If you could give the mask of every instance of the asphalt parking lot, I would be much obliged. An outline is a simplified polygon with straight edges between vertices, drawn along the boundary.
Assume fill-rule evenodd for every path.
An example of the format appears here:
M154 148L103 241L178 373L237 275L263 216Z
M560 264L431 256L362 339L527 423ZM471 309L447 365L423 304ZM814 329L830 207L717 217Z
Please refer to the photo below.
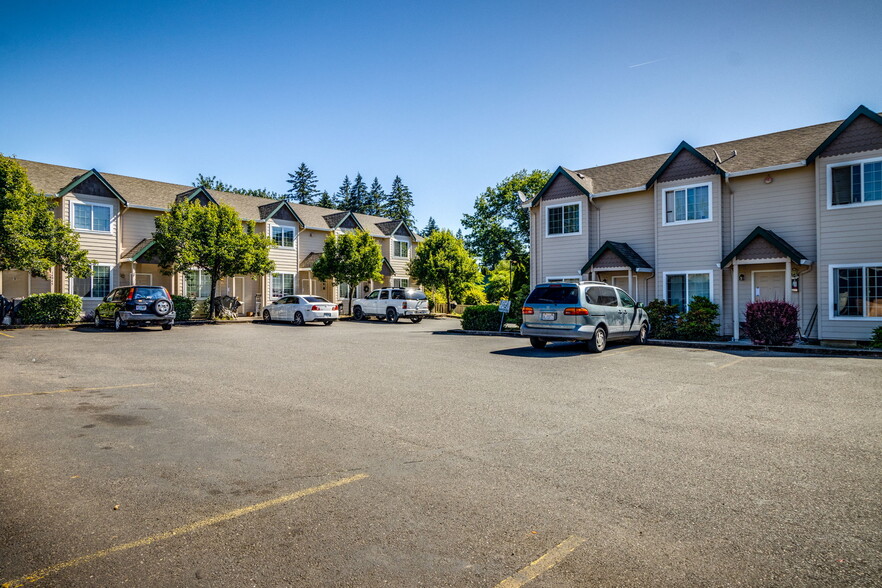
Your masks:
M482 586L879 586L882 578L882 360L614 345L599 356L567 343L534 351L524 339L436 334L460 324L450 319L397 324L341 322L330 327L253 324L136 329L120 333L86 327L70 330L19 330L0 337L0 584L47 586Z

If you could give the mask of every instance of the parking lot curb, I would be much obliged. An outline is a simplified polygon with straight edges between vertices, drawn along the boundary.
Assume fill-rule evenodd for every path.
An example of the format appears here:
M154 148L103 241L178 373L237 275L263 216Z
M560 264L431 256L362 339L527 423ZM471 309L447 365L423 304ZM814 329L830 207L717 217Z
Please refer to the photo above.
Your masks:
M520 333L516 332L481 331L458 329L449 329L444 331L438 331L435 333L442 334L465 335L482 336L521 337Z

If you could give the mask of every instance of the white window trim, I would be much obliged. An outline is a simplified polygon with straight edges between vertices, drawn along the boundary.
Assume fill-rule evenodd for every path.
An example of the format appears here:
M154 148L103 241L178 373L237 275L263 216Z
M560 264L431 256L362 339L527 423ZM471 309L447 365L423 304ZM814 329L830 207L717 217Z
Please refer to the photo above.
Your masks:
M109 268L109 275L108 273L109 283L108 294L114 289L113 272L114 265L107 263L96 263L94 264L90 264L90 268L98 266ZM69 279L69 292L74 294L74 282L75 278L71 277ZM92 296L88 297L80 297L84 300L103 300L104 297L98 296ZM89 277L90 281L90 291L94 290L94 283L92 280L94 276L90 275Z
M865 188L863 164L882 161L882 157L876 157L874 158L862 159L845 162L829 163L826 167L827 205L827 210L835 210L868 206L882 205L882 200L876 200L868 202L864 200L864 188ZM832 200L832 171L834 168L857 165L861 163L861 202L841 205L833 205ZM849 267L847 266L838 266L841 267Z
M411 244L409 239L396 239L392 238L392 257L400 259L410 259ZM396 253L396 243L407 243L408 254L403 256Z
M269 229L269 236L273 243L274 247L278 249L291 250L296 249L297 243L297 229L296 225L275 221L268 223ZM272 234L275 227L281 228L283 232L288 230L292 231L292 245L288 246L276 244Z
M113 206L104 204L88 202L71 199L69 206L69 226L75 231L79 233L89 233L94 234L109 235L114 233L115 224L114 219L114 210ZM109 209L109 231L100 230L76 228L75 224L74 207L76 205L105 208ZM90 224L94 227L94 219ZM94 215L89 218L93 219Z
M713 221L713 209L714 193L713 182L702 182L702 183L679 186L674 186L662 189L661 202L661 214L662 226L671 226L693 224L698 224ZM708 219L703 219L676 221L667 222L666 218L667 198L667 193L671 191L686 190L705 186L708 186Z
M688 312L691 299L688 290L688 275L695 274L705 274L709 276L709 299L714 303L714 270L702 269L700 270L690 270L663 272L663 279L662 283L663 287L663 300L668 304L667 289L667 277L674 275L687 275L687 293L686 308L684 312Z
M408 278L393 278L392 283L393 283L392 287L395 288L410 288L409 283L410 279ZM402 282L400 281L405 281L409 284L405 285L396 285L396 282Z
M209 279L209 291L207 296L203 297L198 297L198 284L201 283L201 274L209 275L207 271L202 269L197 268L188 270L182 274L191 273L196 273L199 277L197 279L197 291L193 297L188 290L187 284L186 275L183 275L183 287L184 295L189 298L193 298L195 300L207 300L210 296L210 276Z
M861 268L874 267L882 267L882 261L878 262L872 262L853 264L842 264L830 265L828 268L828 304L829 319L833 321L850 321L873 322L882 322L882 317L874 317L862 316L858 317L852 316L836 316L833 309L834 305L835 280L834 276L837 269ZM864 313L867 313L867 305L868 301L866 296L864 296ZM864 286L868 286L865 281Z
M555 202L555 204L546 206L544 211L545 221L545 238L571 237L581 235L583 231L582 202L578 200L574 201ZM573 205L579 206L578 207L579 230L576 232L564 232L557 234L549 234L549 218L548 211L555 208L560 208Z
M284 297L297 295L297 274L294 272L284 272L274 271L269 274L269 299L274 301ZM292 289L291 293L284 293L279 296L274 296L273 289L273 277L276 275L292 275Z

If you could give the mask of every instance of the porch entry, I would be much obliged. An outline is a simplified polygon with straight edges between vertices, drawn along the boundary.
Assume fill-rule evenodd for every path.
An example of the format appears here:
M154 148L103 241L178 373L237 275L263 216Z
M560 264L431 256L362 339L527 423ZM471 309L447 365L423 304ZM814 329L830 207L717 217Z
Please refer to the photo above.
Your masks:
M752 301L769 300L786 300L786 270L757 270L752 272L753 293L752 296Z

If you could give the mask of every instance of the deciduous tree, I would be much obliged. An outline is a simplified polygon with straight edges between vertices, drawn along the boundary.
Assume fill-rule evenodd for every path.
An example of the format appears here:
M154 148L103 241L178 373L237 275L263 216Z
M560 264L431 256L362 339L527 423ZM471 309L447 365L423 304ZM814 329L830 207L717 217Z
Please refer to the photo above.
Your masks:
M464 247L462 242L452 235L449 230L440 230L428 237L417 246L415 256L409 265L409 273L421 284L429 288L443 288L448 306L451 302L451 296L462 292L472 284L481 281L481 273L475 260Z
M203 206L197 203L181 202L174 204L169 211L156 217L155 222L156 231L153 236L157 247L161 271L167 275L199 268L210 276L209 318L214 318L214 301L217 282L223 278L238 275L260 276L273 271L276 265L269 258L269 250L274 243L265 236L254 232L255 222L249 221L243 222L233 208L224 204Z
M345 284L349 286L348 306L351 313L353 295L358 284L363 281L370 280L381 281L383 278L381 272L383 256L379 244L366 231L356 230L338 235L330 234L325 241L321 256L313 263L312 270L315 277L320 280L333 280L335 285Z

